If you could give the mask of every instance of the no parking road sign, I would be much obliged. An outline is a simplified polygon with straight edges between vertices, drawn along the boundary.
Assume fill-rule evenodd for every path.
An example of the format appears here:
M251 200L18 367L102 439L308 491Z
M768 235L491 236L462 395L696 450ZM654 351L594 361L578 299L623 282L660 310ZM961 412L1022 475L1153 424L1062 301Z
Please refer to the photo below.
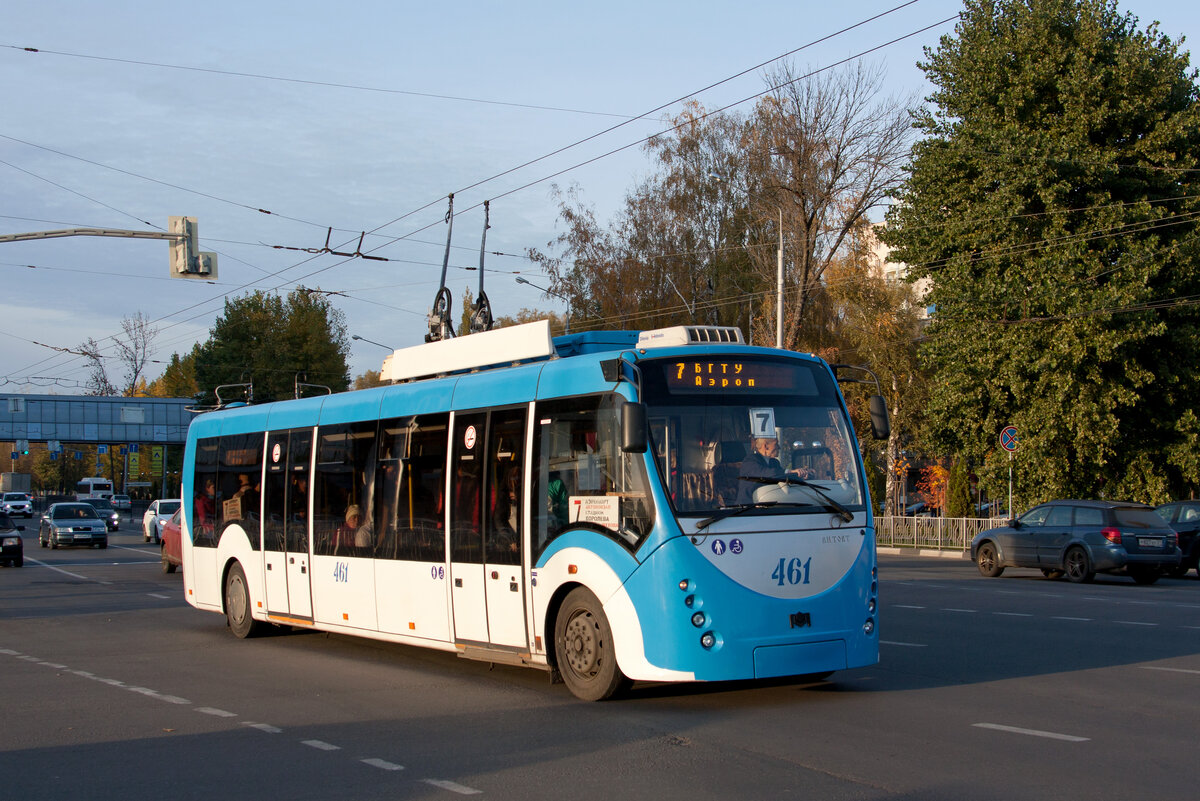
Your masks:
M1003 429L1000 435L1000 444L1002 448L1011 453L1017 449L1018 445L1018 435L1016 427L1010 425Z

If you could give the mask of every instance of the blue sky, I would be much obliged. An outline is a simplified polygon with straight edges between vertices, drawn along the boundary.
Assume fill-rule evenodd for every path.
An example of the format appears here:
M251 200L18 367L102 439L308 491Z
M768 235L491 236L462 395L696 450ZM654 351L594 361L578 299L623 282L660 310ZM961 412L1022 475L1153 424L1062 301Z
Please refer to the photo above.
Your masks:
M457 316L464 288L475 287L484 200L492 200L488 252L485 288L497 315L561 305L514 279L548 285L522 254L556 236L557 211L549 185L575 185L604 222L651 168L636 142L663 130L662 120L677 104L604 134L604 130L899 5L905 0L834 5L822 2L611 2L589 6L546 2L500 3L310 2L103 3L7 0L0 7L0 76L6 97L0 117L0 234L75 228L165 229L168 215L197 216L202 249L219 253L218 284L168 279L168 246L162 241L84 237L0 244L0 392L78 393L88 374L80 358L54 351L117 334L123 318L142 312L159 330L150 376L157 376L170 356L205 338L225 299L255 289L287 291L300 284L329 291L352 333L396 348L420 343L439 280L445 240L445 195L455 191L454 245L448 277ZM824 67L947 19L961 8L958 0L918 0L907 7L790 56L797 69ZM888 90L901 97L929 93L915 62L953 26L947 22L865 56L885 69ZM1172 38L1200 35L1196 4L1164 0L1122 2L1145 25L1155 19ZM738 102L765 89L761 69L695 95L708 109ZM330 225L337 246L372 230L362 248L390 261L373 262L271 247L321 248ZM357 340L351 355L351 375L379 368L385 349ZM594 135L592 140L519 169L515 168Z

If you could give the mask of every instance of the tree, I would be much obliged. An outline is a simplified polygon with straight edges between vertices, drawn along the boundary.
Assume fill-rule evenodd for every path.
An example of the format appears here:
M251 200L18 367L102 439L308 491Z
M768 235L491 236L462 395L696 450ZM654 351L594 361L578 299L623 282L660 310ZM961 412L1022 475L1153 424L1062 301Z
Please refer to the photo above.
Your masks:
M220 385L253 383L253 400L279 400L295 397L297 382L325 385L335 392L346 391L350 383L348 368L349 340L342 312L333 308L325 294L300 287L285 298L260 290L225 302L224 312L215 322L208 339L194 351L195 375L199 391L214 400L213 391ZM224 400L242 396L224 393Z
M953 518L963 518L975 516L970 493L970 476L966 459L955 459L948 478L946 516Z
M1200 115L1195 78L1179 45L1117 10L1112 0L967 0L959 24L921 64L936 90L915 122L924 134L884 236L913 278L930 277L933 283L928 300L937 307L922 354L933 374L927 413L929 442L943 452L972 457L990 486L1001 486L1008 461L997 457L996 439L1006 424L1018 426L1017 488L1023 505L1052 497L1116 497L1155 502L1200 484L1200 431L1192 409L1200 384L1193 366L1200 355L1200 316L1186 299L1200 295L1196 213L1200 208Z
M768 222L759 226L753 241L761 243L778 239L777 210L782 210L784 243L784 330L781 340L785 348L818 351L829 343L829 315L815 308L823 300L825 271L847 252L855 233L868 219L868 213L884 204L900 185L901 169L908 157L912 134L907 103L882 95L883 79L882 69L862 65L813 77L798 76L786 63L767 75L772 92L759 103L747 132L745 175L745 191L759 217ZM774 288L778 270L774 248L750 248L759 284ZM764 340L775 342L777 296L774 292L764 295Z
M196 344L190 352L181 357L179 354L173 354L166 368L160 377L149 384L147 392L154 397L177 397L194 398L199 392L195 369L196 355L200 346Z
M120 395L130 397L136 395L143 381L145 369L153 353L153 343L158 331L140 311L133 316L122 319L122 334L110 337L118 361L124 368L123 385L118 388L110 380L105 362L108 357L104 356L100 344L91 337L79 346L79 352L89 361L90 369L86 395Z
M382 386L388 384L381 378L381 372L367 369L364 373L356 377L351 388L354 390L358 390Z

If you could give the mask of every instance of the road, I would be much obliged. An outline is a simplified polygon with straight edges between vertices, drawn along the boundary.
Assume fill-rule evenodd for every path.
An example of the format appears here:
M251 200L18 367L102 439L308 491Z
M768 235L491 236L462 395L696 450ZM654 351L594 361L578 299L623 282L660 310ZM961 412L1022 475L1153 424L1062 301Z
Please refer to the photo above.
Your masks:
M39 549L35 530L26 530L26 567L0 569L1 797L16 799L451 799L455 797L613 799L1117 799L1194 797L1196 721L1200 708L1200 583L1194 575L1143 588L1124 578L1100 576L1091 586L1048 580L1035 571L1008 570L1000 579L983 579L966 561L881 556L881 662L813 685L786 682L636 687L624 701L581 703L541 672L464 661L453 655L317 633L284 633L241 642L228 634L222 617L190 608L181 597L181 576L161 574L156 549L129 526L111 537L108 550Z

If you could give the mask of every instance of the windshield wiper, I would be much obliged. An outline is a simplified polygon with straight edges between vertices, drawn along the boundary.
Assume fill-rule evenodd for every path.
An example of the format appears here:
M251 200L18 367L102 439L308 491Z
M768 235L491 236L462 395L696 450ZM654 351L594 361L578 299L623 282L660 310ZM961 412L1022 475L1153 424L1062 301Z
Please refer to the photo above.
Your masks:
M755 509L783 506L800 507L811 507L811 504L792 502L765 501L728 507L723 507L713 515L697 523L697 532L717 521L742 514Z
M837 513L843 521L848 523L853 520L853 514L844 506L831 497L818 485L793 475L786 475L773 478L757 476L740 476L739 479L752 482L766 484L785 484L803 487L811 490L823 500L826 509Z

